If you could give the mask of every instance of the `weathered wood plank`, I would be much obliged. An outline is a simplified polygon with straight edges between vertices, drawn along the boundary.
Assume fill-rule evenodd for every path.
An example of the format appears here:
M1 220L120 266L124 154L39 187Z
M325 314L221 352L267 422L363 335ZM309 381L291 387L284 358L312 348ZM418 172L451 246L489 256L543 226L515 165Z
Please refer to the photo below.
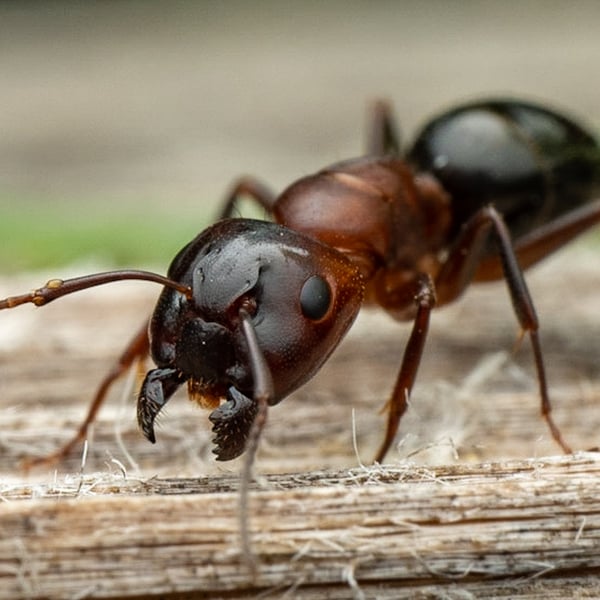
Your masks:
M262 592L266 595L321 598L406 598L421 594L451 597L456 593L485 597L543 597L551 586L600 595L600 458L593 453L572 457L432 468L409 465L262 477L253 490L251 527L259 565L255 576L239 560L237 478L216 476L199 479L143 480L85 476L47 486L3 486L0 513L0 598L128 597L155 593L167 598L193 591L212 598Z
M255 579L239 564L238 481L239 460L225 465L213 461L207 416L180 397L171 400L157 430L158 444L150 445L137 432L130 390L120 403L116 392L102 412L91 440L84 476L79 475L81 457L75 456L54 473L44 469L25 478L17 469L20 458L53 450L72 434L100 377L151 306L155 294L146 287L124 285L70 298L39 310L29 307L0 313L0 598L203 597L387 598L432 597L530 598L599 597L599 472L595 454L556 459L516 460L557 453L541 418L528 345L511 357L517 327L502 285L473 289L457 304L434 314L431 337L409 410L387 467L363 470L381 439L383 416L379 413L399 363L407 328L382 317L366 314L317 379L272 410L256 464L258 479L251 496L253 539L261 564ZM528 277L542 323L542 339L557 421L569 442L579 450L598 446L600 383L597 263L594 253L576 249L572 259L559 257ZM29 276L26 281L0 281L0 296L26 290L44 281L45 276Z

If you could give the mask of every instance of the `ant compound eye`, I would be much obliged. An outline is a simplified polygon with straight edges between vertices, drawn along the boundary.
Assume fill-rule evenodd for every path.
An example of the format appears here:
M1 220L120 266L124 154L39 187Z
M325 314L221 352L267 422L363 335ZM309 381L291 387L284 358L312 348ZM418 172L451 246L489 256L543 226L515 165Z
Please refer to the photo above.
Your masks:
M316 321L324 317L331 305L332 295L330 287L326 280L322 276L314 275L309 278L304 284L300 293L300 304L303 315L309 319Z

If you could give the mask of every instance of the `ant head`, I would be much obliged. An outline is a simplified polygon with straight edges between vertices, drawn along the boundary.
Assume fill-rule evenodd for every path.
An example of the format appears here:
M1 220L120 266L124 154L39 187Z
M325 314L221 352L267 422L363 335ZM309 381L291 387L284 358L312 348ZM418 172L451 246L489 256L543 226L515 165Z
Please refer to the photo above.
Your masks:
M190 298L172 289L165 288L158 302L150 325L151 351L155 361L160 368L174 368L189 381L195 397L204 405L214 407L231 396L231 387L251 400L254 385L248 341L241 323L243 313L250 323L273 380L273 395L268 402L275 404L314 375L342 339L360 309L363 293L363 281L357 268L341 253L317 241L274 223L242 219L222 221L207 229L181 251L171 265L168 277L192 288Z

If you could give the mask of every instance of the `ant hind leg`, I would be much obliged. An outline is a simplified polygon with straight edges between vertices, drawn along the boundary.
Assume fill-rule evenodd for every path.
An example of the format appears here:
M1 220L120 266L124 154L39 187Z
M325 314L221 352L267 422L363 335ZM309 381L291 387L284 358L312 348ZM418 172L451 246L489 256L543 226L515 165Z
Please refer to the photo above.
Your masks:
M374 102L370 108L368 116L367 155L372 156L393 156L398 157L402 155L401 144L401 138L392 111L391 104L385 100L379 99Z

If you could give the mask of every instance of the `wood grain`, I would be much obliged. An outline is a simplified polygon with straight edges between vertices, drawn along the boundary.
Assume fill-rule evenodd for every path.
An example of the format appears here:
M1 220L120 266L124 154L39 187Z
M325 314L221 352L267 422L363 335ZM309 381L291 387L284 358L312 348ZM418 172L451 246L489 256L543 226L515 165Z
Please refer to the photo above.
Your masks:
M576 589L597 597L600 589L600 461L597 455L581 455L574 457L451 467L426 468L410 465L263 477L252 493L252 527L255 550L260 561L255 574L240 564L238 545L238 502L236 478L217 476L194 479L138 480L84 477L47 486L4 489L0 549L0 598L124 597L155 594L168 598L193 591L203 597L231 597L235 593L308 598L410 598L420 594L451 597L458 591L480 597L530 597Z
M528 343L512 354L517 328L502 284L474 288L456 305L437 312L410 408L387 466L366 468L381 438L384 416L380 412L397 369L408 327L376 314L363 314L352 333L315 380L271 411L259 453L251 499L251 530L260 565L255 577L239 562L238 460L219 464L212 459L209 427L205 413L180 396L170 401L157 431L157 445L148 444L136 430L131 387L120 386L102 411L92 436L83 472L80 454L54 469L22 475L17 465L23 457L47 453L68 439L81 417L99 379L152 306L156 290L140 284L125 284L75 296L41 309L26 307L0 313L0 598L201 598L266 597L325 598L481 597L516 598L599 597L600 463L593 452L559 458L540 415ZM557 422L571 445L580 451L598 446L600 381L597 261L593 250L581 246L570 249L530 274L529 279L542 324L542 340ZM48 273L0 280L0 296L26 291L44 282Z

